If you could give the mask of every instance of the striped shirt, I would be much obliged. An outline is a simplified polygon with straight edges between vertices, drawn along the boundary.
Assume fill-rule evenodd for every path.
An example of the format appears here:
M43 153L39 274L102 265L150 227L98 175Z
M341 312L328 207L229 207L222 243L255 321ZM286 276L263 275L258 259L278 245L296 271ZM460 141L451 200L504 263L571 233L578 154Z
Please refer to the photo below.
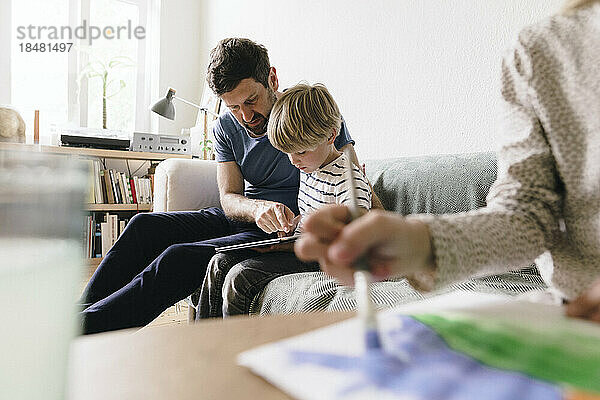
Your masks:
M301 220L297 229L301 229L302 222L304 218L315 210L328 204L343 204L350 205L351 201L351 183L346 169L347 159L343 153L339 157L323 167L318 169L311 173L306 173L300 170L300 184L298 196L298 204L301 216ZM371 209L372 199L372 193L367 179L364 174L356 165L352 164L356 187L357 201L357 206L367 209Z

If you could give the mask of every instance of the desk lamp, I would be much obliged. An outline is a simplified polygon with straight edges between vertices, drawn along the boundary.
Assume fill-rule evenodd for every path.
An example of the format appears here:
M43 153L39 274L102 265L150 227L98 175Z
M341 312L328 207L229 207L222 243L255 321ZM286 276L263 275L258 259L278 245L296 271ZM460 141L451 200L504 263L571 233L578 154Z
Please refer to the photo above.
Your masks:
M173 99L176 99L182 102L197 108L205 113L206 118L206 114L210 114L217 118L220 116L204 107L202 107L196 104L175 96L176 90L170 87L165 97L156 102L151 108L151 110L159 115L171 120L175 120L175 108L173 104Z
M206 145L208 134L207 130L208 124L208 114L213 116L219 118L218 114L196 104L175 96L176 90L172 88L169 88L166 96L155 103L150 109L157 114L170 120L175 120L175 108L173 103L173 99L177 99L182 102L197 108L204 113L204 136L203 141ZM206 160L206 150L204 150L204 157Z

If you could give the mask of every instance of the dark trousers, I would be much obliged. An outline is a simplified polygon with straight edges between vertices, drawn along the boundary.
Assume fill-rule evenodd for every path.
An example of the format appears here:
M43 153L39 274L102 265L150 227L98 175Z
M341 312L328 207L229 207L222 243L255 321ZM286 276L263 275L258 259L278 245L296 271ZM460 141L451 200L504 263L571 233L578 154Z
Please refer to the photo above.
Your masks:
M198 211L137 214L129 223L124 231L101 263L88 284L81 298L83 332L87 334L146 325L167 308L195 291L202 284L208 264L217 247L272 237L261 230L253 223L240 222L228 219L220 208L211 208Z
M301 261L291 252L247 253L240 251L216 254L211 260L202 285L196 316L197 319L223 316L224 317L249 313L253 301L269 282L278 277L293 273L319 271L319 263L306 263Z

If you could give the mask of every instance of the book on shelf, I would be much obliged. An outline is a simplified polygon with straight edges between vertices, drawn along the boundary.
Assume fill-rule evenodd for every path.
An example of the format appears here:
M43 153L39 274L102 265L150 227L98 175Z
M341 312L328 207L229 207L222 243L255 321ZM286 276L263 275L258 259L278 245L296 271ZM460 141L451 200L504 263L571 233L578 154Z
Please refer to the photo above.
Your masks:
M130 204L129 198L127 190L127 186L125 182L125 174L121 172L118 172L118 178L121 191L123 195L123 200L124 204Z
M114 245L117 240L120 233L119 230L119 223L118 216L114 214L110 214L106 213L106 218L110 223L110 246Z
M110 226L109 222L103 222L102 221L101 226L102 248L101 246L102 252L101 250L102 257L105 257L107 253L111 246L111 241Z
M109 171L105 169L103 171L105 186L107 203L110 204L115 204L115 200L112 186L111 179Z
M102 184L101 179L103 175L101 175L101 165L99 160L93 160L93 175L94 173L93 180L94 184L95 202L98 203L104 203L105 201L102 190Z
M146 188L143 181L140 179L138 179L138 188L141 195L139 199L141 204L145 204L147 203L147 199Z
M120 192L118 187L118 183L116 180L115 174L115 170L114 169L110 169L109 171L111 183L113 189L114 197L115 204L122 204Z
M91 221L92 217L87 215L86 219L83 232L84 232L83 238L84 246L84 253L86 258L90 258L91 256L92 240L93 238L91 230Z
M108 204L109 202L106 187L106 183L104 177L104 170L101 169L99 172L99 176L98 177L100 181L102 195L96 199L96 203L103 204Z
M137 200L138 204L146 204L145 197L143 194L143 182L144 178L138 177L133 177L135 190L136 192Z
M101 228L101 224L95 220L94 221L94 236L95 234L92 250L91 248L92 253L91 253L93 258L101 258L102 256L102 241Z
M152 204L153 200L153 174L142 177L134 176L130 176L123 172L118 171L114 169L107 169L103 168L101 162L97 160L90 160L90 165L91 177L89 186L88 203L105 204Z
M116 214L104 213L92 213L92 215L86 217L86 233L84 238L85 248L85 254L87 258L97 258L104 257L110 248L112 247L124 230L130 219L131 218L123 218ZM98 217L100 221L95 218Z
M138 203L136 195L136 189L133 176L132 178L131 176L129 179L132 196L133 203L136 204Z
M121 196L121 202L124 204L128 204L128 200L123 183L123 177L121 172L116 172L117 182L118 180L119 189Z
M102 242L101 223L97 221L95 214L92 214L85 217L84 240L84 254L86 258L97 258L102 257Z
M122 174L123 182L125 188L127 200L129 204L134 204L132 193L132 190L130 184L130 179L125 175L127 174Z

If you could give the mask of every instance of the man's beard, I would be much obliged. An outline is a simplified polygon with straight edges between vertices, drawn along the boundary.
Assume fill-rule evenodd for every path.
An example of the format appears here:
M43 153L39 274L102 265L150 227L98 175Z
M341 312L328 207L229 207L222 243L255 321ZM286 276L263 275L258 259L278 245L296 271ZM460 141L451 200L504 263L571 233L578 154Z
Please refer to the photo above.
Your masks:
M261 136L265 134L267 130L268 121L272 107L277 99L273 90L269 88L269 101L270 101L268 114L265 116L257 112L254 112L253 120L249 122L253 124L259 121L262 121L257 125L252 127L247 122L243 122L244 127L254 135Z
M255 126L250 126L247 122L243 122L244 127L255 136L261 136L265 134L267 129L268 122L268 118L257 112L254 112L254 116L252 121L249 123L255 123L260 120L261 122Z

